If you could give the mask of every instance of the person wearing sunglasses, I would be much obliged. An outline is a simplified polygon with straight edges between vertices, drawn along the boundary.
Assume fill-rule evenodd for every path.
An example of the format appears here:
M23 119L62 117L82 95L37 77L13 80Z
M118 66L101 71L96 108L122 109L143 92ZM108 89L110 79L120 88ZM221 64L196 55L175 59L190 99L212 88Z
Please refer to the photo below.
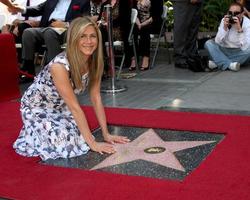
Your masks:
M249 13L250 5L250 0L235 0L234 2L240 3L243 7L244 9L244 15L249 18L250 18L250 11Z
M230 5L227 13L221 21L214 41L212 38L205 43L205 47L208 51L211 60L209 60L208 67L212 70L216 69L236 71L240 71L240 66L245 64L250 61L250 20L244 16L244 9L241 4L235 2Z

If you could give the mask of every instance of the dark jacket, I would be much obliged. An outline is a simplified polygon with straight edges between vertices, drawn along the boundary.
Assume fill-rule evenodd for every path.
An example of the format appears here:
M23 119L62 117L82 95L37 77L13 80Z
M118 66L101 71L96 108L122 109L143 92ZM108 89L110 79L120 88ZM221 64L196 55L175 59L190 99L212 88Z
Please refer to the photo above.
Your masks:
M41 21L39 26L42 27L48 27L50 23L49 20L50 15L51 15L55 8L58 2L58 0L48 0L36 6L28 7L27 8L26 14L22 15L25 16L42 16ZM72 21L74 18L85 15L89 15L90 11L90 1L88 0L72 0L66 15L65 21L68 22Z

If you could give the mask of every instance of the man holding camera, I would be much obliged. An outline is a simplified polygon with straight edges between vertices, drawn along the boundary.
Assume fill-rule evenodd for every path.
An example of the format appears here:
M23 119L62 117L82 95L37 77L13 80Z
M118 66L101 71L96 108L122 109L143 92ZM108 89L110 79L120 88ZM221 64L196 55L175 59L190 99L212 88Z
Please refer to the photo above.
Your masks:
M209 40L205 43L205 47L208 51L211 59L208 64L209 69L215 69L217 68L223 70L240 71L240 66L250 61L250 20L244 16L244 9L241 4L237 3L232 3L229 8L227 15L225 15L220 24L215 40Z

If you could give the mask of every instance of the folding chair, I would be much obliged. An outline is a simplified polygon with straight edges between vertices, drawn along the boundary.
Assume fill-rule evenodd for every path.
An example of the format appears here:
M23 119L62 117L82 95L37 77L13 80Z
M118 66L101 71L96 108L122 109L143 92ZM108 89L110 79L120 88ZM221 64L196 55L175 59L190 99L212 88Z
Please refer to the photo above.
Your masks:
M166 45L167 45L167 40L164 30L167 18L168 8L165 4L163 7L163 12L161 18L162 16L162 22L160 31L158 35L154 34L150 34L152 39L153 38L158 37L157 39L157 43L155 49L153 57L150 68L153 68L154 66L155 61L159 48L160 41L161 37L165 37L164 38ZM168 55L168 60L169 64L171 63L170 52L169 53L169 49L167 46Z
M132 8L131 13L131 26L129 34L128 39L129 44L133 46L133 52L134 54L136 67L137 71L139 71L138 66L138 64L136 50L134 39L133 33L134 27L138 13L138 11L136 9ZM125 57L125 52L123 52L122 59L120 65L119 70L117 74L117 80L119 80L123 65L124 65ZM114 48L123 48L124 44L123 41L115 41L113 44Z

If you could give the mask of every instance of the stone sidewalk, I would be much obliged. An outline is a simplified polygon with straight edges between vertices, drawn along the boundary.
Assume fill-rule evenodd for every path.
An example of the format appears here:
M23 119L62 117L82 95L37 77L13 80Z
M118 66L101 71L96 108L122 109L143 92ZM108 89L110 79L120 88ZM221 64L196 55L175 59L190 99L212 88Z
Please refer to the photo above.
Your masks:
M160 49L154 68L144 72L141 72L132 78L116 81L116 86L126 86L128 91L112 94L102 94L104 105L114 107L124 107L149 109L188 110L202 112L225 113L232 113L248 115L250 114L250 66L243 66L239 72L225 71L195 73L189 70L175 68L173 62L168 64L164 49ZM89 99L85 93L84 95L80 95L79 99L82 104L90 104ZM105 87L111 84L110 80L106 80L101 84Z

